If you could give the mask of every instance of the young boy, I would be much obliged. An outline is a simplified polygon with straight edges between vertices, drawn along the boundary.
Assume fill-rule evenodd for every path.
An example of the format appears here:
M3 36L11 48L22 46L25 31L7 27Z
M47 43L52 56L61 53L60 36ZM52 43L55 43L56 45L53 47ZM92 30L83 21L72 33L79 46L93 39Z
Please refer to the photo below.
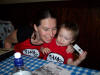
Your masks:
M41 49L42 53L46 53L46 52L48 53L44 55L44 59L47 60L51 61L58 62L66 64L74 65L78 65L81 61L85 59L86 57L87 52L85 51L84 50L83 54L81 54L77 60L73 61L73 57L72 53L67 53L66 50L68 46L74 42L79 33L79 30L77 24L65 23L67 24L62 24L59 30L57 38L55 38L49 43L45 43L43 44Z

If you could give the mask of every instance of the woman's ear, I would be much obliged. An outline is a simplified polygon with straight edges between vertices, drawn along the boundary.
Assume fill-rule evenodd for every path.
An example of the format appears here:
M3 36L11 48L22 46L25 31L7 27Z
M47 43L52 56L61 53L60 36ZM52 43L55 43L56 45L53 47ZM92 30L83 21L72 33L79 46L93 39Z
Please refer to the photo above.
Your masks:
M35 23L34 26L35 31L38 31L38 29Z

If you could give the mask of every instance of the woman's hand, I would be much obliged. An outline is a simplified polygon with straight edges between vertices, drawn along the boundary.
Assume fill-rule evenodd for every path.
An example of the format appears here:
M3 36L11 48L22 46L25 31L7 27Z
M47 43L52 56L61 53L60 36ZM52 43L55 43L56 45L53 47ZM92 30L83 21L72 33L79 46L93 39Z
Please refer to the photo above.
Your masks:
M73 53L74 51L73 45L69 45L67 49L66 50L67 53Z

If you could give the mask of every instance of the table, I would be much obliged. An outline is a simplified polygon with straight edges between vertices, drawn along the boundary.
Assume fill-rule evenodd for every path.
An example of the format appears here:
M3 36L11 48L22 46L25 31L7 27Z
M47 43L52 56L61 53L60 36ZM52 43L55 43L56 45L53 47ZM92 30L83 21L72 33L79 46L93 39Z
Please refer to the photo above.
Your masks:
M6 48L0 48L0 56L6 53L13 51L13 48L8 49Z
M66 69L70 71L72 71L71 75L94 75L99 72L100 72L100 71L86 68L73 66L71 65L67 65L59 63L54 62L54 64L55 64ZM51 63L48 61L44 60L31 57L23 55L22 56L24 63L24 65L32 71L36 70L37 69L46 64ZM0 75L10 75L13 71L14 65L13 61L14 57L12 56L0 62Z
M11 54L12 56L14 52L13 48L8 49L6 48L0 48L0 61L1 61L11 56Z

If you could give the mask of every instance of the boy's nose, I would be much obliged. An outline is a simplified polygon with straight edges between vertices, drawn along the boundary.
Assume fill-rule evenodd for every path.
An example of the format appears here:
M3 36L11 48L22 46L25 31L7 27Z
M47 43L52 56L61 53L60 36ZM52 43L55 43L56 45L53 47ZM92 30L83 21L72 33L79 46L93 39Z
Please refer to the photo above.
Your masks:
M60 38L60 42L63 42L63 38Z

